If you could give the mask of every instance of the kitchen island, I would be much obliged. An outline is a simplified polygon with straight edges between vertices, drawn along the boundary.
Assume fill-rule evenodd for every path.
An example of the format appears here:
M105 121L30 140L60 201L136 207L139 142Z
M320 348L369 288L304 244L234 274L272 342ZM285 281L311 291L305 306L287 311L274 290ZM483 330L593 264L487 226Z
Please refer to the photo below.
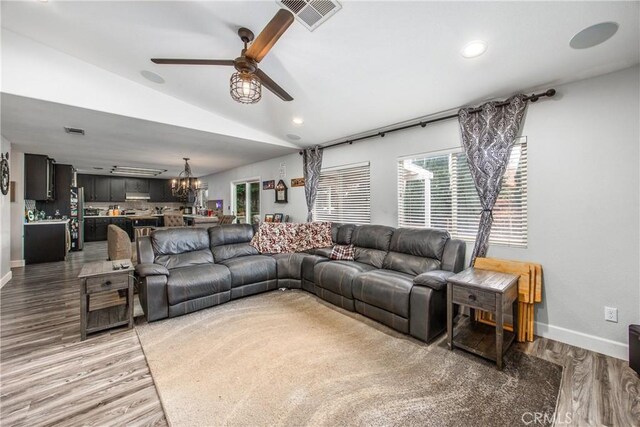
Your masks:
M24 250L25 264L32 264L48 262L65 261L70 243L70 238L68 226L69 219L63 220L44 220L29 222L24 224Z
M134 242L135 228L146 227L152 227L154 228L163 226L163 214L138 214L136 215L86 215L84 218L84 231L85 241L89 242L94 241L102 241L107 240L107 231L110 224L116 225L126 231ZM186 226L209 227L217 224L218 220L217 217L209 217L198 215L189 214L183 215Z

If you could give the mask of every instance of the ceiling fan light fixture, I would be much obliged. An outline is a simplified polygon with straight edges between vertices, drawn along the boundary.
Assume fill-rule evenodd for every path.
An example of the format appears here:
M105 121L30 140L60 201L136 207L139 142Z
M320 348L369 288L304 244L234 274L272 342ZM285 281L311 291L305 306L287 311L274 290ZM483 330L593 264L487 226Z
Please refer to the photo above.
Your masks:
M257 76L252 73L246 72L237 72L232 74L230 81L230 93L232 98L239 103L248 104L254 104L261 100L261 90L262 86L260 81Z

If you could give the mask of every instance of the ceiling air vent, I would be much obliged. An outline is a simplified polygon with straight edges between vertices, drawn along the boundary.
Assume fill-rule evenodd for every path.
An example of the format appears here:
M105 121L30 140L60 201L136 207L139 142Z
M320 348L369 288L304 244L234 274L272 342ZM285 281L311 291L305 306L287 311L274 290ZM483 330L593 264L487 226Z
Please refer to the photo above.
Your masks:
M84 135L85 133L84 129L79 128L67 127L65 126L64 128L65 132L69 134L80 135Z
M276 0L276 3L290 10L301 24L311 31L315 30L319 26L343 7L336 0Z

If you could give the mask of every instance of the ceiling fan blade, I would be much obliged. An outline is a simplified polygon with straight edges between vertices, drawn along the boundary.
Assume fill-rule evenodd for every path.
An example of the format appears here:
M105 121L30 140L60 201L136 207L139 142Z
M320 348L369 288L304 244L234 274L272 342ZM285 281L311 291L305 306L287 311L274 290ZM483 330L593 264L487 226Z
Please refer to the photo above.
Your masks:
M257 75L261 82L264 87L265 87L280 98L285 101L292 101L293 99L287 92L276 83L265 73L262 70L258 69L255 74Z
M246 52L246 57L258 62L262 60L282 35L293 22L294 21L294 17L292 13L285 9L280 9L253 42Z
M151 58L151 61L156 64L162 64L185 65L212 65L233 66L235 61L231 60L225 60L203 59L177 59L155 58Z

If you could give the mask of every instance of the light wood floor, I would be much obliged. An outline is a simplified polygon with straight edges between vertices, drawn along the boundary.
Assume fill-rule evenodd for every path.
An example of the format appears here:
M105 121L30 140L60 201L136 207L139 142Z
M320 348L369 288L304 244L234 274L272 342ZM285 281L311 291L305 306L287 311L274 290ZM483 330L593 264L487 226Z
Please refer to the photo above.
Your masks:
M84 261L107 259L106 243L88 243L83 252L71 253L67 262L41 264L13 269L13 279L2 288L0 303L0 409L0 425L5 426L75 425L154 425L163 426L167 425L158 396L136 333L132 330L121 329L92 336L85 341L80 342L80 308L77 276Z
M84 251L72 254L67 262L34 265L13 270L13 279L2 288L0 295L0 426L76 425L166 425L166 421L137 336L133 330L121 330L96 335L83 342L79 341L79 291L76 277L84 261L106 259L106 243L88 243ZM640 426L640 379L623 361L539 337L534 343L518 345L522 351L565 366L557 413L558 426L575 425Z

